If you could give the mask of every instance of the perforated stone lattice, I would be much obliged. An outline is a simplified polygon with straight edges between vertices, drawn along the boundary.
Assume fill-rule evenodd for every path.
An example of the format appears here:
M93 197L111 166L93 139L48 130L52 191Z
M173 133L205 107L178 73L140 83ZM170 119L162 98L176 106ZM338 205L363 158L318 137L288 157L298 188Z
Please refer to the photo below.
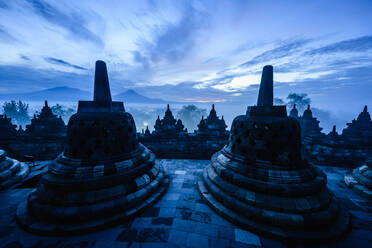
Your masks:
M258 159L279 162L284 159L288 163L295 163L301 161L301 156L300 127L297 121L292 118L281 118L259 117L249 117L241 115L235 118L232 125L230 138L227 144L227 149L233 153L236 154L247 157L252 160Z
M67 140L68 144L65 150L65 154L71 158L90 159L110 159L116 156L134 151L138 146L138 141L136 137L136 127L132 116L128 113L101 113L99 118L95 115L93 119L93 113L78 113L80 115L72 116L69 122L68 127L67 134L70 138ZM110 117L115 114L115 118Z

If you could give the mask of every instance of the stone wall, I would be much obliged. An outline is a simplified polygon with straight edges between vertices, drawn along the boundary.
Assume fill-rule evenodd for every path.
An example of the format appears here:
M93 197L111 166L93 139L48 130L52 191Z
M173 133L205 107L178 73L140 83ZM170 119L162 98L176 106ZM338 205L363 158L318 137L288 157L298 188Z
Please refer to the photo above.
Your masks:
M372 155L372 147L360 145L354 145L350 143L328 143L323 140L313 140L310 138L305 138L303 141L303 149L305 158L309 161L315 164L324 165L338 166L343 167L355 167L364 164L367 158Z
M59 155L64 149L65 137L58 137L54 138L42 139L35 137L34 138L28 137L18 137L20 138L4 141L0 141L0 147L8 152L9 156L17 159L24 162L24 155L29 155L33 156L35 160L49 160L53 159Z
M226 144L228 139L228 135L220 137L189 136L168 138L164 138L151 136L145 137L140 137L140 142L144 144L148 148L155 153L157 158L177 158L200 159L210 159L213 154L218 151L222 149L225 144Z

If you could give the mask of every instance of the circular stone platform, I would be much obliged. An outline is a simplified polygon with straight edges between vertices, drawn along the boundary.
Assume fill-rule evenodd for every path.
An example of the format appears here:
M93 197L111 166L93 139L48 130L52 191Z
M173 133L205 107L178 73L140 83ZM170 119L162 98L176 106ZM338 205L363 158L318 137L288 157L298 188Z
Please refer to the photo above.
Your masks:
M96 165L91 167L79 166L81 161L77 160L72 161L62 155L49 165L48 173L42 179L39 187L28 196L28 200L20 205L17 210L17 220L26 230L37 233L58 235L63 234L75 234L93 231L124 221L138 214L147 207L151 206L155 201L161 197L168 187L169 181L162 168L155 164L155 155L143 146L139 144L139 149L133 153L133 158L114 163Z
M8 188L13 185L19 182L27 176L29 172L29 168L26 164L13 159L6 156L6 152L4 150L0 150L0 190Z

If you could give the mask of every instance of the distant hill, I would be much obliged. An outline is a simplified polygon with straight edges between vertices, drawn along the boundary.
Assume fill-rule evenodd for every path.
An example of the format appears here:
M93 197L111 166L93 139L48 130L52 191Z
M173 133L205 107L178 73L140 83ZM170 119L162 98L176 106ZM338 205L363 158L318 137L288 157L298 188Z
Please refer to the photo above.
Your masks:
M139 94L136 91L132 90L128 90L126 91L121 93L113 96L113 100L118 101L128 102L139 103L166 103L164 100L156 98L149 98Z
M46 100L56 102L76 102L80 100L93 100L93 94L87 91L80 90L80 89L63 86L64 87L57 87L28 93L16 94L0 94L0 101L20 100L25 101L42 101ZM143 96L139 94L133 90L129 90L113 96L113 100L126 102L141 103L165 103L165 101L161 99L150 98Z
M0 94L0 100L7 101L12 100L35 101L45 101L43 100L54 101L75 102L79 100L87 100L92 99L92 93L78 89L64 86L62 87L57 87L28 93L18 94Z

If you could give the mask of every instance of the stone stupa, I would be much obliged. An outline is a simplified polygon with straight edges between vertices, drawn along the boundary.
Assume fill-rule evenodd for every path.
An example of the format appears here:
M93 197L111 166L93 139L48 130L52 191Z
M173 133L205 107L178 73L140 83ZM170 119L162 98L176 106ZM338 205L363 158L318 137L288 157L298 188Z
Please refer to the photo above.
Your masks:
M61 116L57 117L57 115L53 114L52 109L48 105L47 99L45 100L44 105L39 115L35 115L31 120L31 124L27 125L26 126L25 134L38 137L52 137L65 136L66 132L66 126L61 117Z
M17 222L28 231L48 235L73 234L95 230L124 221L135 216L159 199L166 190L169 183L169 178L161 167L155 163L155 155L137 140L135 124L132 115L125 111L123 103L112 101L110 91L106 65L103 61L96 61L96 67L94 85L94 101L79 101L78 112L70 118L67 129L67 142L64 152L49 164L48 172L43 176L37 189L30 194L25 201L20 204L17 210Z
M320 121L315 117L313 117L313 115L309 105L308 105L302 116L299 120L301 128L301 137L319 137L324 135L321 133L322 129L319 125Z
M6 152L4 150L0 150L0 190L6 189L19 182L26 177L29 173L29 167L25 164L16 160L6 156Z
M257 105L249 107L246 115L237 116L233 121L228 142L222 150L213 155L210 166L204 170L202 179L198 181L198 188L201 195L216 212L238 225L251 231L273 237L286 242L315 242L326 241L337 238L348 229L350 221L349 214L327 187L327 176L319 169L311 166L302 158L301 149L301 132L299 122L295 119L287 116L286 106L273 106L273 66L265 66L263 70Z
M370 200L372 200L372 158L368 159L367 158L366 164L354 169L351 174L347 174L344 176L344 180L347 185L351 188L357 191L366 197Z
M198 126L197 134L201 135L214 136L223 136L228 134L229 133L225 130L227 126L223 117L220 119L217 115L214 104L212 104L212 109L211 109L209 114L205 120L203 115L202 118L200 122L197 126Z

